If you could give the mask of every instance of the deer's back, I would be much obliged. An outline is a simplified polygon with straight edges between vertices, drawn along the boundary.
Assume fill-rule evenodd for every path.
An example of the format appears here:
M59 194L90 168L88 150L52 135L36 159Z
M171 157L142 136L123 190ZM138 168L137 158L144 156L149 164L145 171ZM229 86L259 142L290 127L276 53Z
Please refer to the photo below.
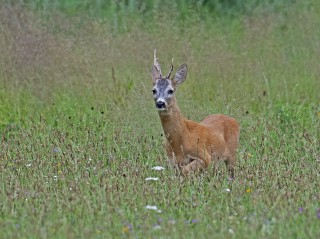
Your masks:
M239 138L240 129L239 124L234 118L224 115L220 114L213 114L208 116L202 121L199 123L207 127L212 130L215 134L220 134L224 139L227 145L232 148L236 148L238 144Z

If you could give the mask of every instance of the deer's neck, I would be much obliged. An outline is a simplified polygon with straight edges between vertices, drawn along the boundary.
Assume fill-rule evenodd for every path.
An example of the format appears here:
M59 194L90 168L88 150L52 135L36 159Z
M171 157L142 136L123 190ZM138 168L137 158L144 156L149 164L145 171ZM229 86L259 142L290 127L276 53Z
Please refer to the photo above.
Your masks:
M177 105L175 98L173 98L170 106L167 112L159 112L159 114L161 122L164 132L165 135L172 148L175 149L181 148L183 142L182 141L185 136L186 138L187 130L185 120L178 106Z

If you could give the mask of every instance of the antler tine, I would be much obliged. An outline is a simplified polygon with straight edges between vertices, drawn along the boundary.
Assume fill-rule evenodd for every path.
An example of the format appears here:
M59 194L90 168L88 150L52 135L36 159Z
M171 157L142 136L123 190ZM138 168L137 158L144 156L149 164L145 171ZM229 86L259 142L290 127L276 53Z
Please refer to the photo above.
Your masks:
M172 60L169 72L166 77L166 78L170 78L170 76L173 70L173 58L172 56Z
M160 65L157 60L159 59L156 57L156 49L154 49L154 66L156 67L160 74L161 77L162 75L161 69Z

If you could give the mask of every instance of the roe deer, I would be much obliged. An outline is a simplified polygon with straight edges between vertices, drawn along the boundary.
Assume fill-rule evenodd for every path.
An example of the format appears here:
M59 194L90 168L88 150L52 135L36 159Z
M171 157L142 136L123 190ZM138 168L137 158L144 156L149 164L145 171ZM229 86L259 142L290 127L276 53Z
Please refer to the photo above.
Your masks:
M176 99L174 94L178 85L184 82L187 76L187 64L182 64L173 77L170 80L170 76L173 70L173 62L171 65L169 73L165 76L162 75L161 69L156 57L156 49L154 52L154 62L152 70L153 89L152 90L156 108L157 108L166 139L167 139L166 150L168 158L176 165L178 166L182 174L186 175L192 172L205 169L212 161L217 171L218 160L224 160L231 177L234 178L234 170L236 159L236 152L239 140L240 131L238 122L234 119L225 115L219 114L214 114L207 116L204 120L199 123L184 118L177 104Z

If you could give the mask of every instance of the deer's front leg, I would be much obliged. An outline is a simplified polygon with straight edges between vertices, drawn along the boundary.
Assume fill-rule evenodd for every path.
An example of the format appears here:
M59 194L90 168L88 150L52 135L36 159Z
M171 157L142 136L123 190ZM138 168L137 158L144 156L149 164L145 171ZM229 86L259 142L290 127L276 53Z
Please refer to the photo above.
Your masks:
M205 162L201 159L196 157L190 156L188 154L188 158L191 162L186 165L182 167L182 173L183 175L187 175L192 172L200 171L206 168L206 166Z

